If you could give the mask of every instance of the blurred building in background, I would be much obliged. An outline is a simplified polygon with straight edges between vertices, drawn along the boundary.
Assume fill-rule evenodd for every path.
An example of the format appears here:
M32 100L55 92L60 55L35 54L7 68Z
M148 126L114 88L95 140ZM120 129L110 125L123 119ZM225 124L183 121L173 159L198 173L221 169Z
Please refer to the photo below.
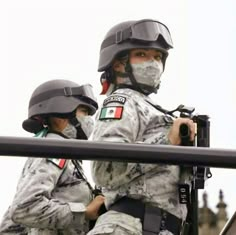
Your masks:
M226 223L228 219L227 214L227 210L226 212L227 205L224 201L224 197L223 192L221 189L219 192L219 201L217 205L216 204L217 210L215 214L208 206L207 192L203 194L203 207L199 209L199 235L219 235Z

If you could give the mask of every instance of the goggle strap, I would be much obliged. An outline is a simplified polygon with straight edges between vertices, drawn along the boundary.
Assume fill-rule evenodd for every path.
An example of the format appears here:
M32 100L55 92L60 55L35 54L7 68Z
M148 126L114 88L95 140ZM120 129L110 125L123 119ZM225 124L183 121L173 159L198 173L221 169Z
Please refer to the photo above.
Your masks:
M105 39L102 44L101 47L103 49L114 44L118 44L128 39L132 36L132 32L131 27L128 28L121 31L116 32L116 34L114 34Z
M85 86L81 86L77 87L66 87L58 89L50 90L42 93L38 95L33 97L30 101L29 107L30 107L38 103L54 97L61 96L67 96L65 97L74 96L85 96L86 98L86 91L88 88L85 89ZM90 98L91 99L89 95L88 98Z

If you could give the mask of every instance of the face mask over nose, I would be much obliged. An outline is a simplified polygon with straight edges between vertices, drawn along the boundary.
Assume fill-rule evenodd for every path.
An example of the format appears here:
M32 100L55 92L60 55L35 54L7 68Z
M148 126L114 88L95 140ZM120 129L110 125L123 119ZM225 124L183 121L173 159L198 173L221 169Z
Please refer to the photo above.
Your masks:
M138 84L142 84L155 88L157 88L161 81L160 80L161 75L163 72L163 66L162 62L159 62L155 60L150 60L148 61L147 61L140 63L131 64L132 72Z
M91 135L93 131L94 127L94 121L92 117L93 116L80 116L82 117L77 117L77 119L81 124L81 128L85 134L87 138L88 139Z
M69 122L62 132L62 134L72 139L88 139L92 133L94 128L94 122L92 117L90 116L82 116L80 117L76 117L70 120Z

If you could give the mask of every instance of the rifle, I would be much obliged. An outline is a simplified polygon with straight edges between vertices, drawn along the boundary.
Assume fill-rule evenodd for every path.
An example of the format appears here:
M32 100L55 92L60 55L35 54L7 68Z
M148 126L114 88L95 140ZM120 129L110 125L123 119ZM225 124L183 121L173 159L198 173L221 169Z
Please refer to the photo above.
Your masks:
M182 235L198 235L198 189L204 189L205 180L212 177L212 175L209 167L201 166L192 166L191 169L192 178L191 187L191 191L190 193L189 185L185 183L183 184L179 184L179 199L181 204L187 204L188 210L187 218L183 230ZM210 147L210 125L209 116L205 115L192 115L196 108L188 107L183 105L179 105L176 109L169 111L165 109L158 105L152 104L151 102L147 101L151 105L162 113L172 116L173 118L177 118L177 116L173 114L177 111L180 112L180 117L184 117L192 119L196 124L197 133L194 141L190 141L190 131L187 124L181 124L180 129L181 145L183 146ZM189 170L190 167L183 167Z
M206 115L192 115L195 109L181 105L177 109L180 113L180 117L187 117L193 120L196 125L197 132L196 133L196 137L194 141L190 141L190 134L188 126L185 124L181 124L180 129L181 145L183 146L210 147L210 126L209 117ZM192 166L192 178L191 187L190 200L187 200L188 212L187 218L187 222L189 225L189 231L183 231L183 235L184 234L198 235L198 189L204 189L205 184L205 180L212 177L212 175L209 167L199 166ZM190 193L186 191L185 193Z

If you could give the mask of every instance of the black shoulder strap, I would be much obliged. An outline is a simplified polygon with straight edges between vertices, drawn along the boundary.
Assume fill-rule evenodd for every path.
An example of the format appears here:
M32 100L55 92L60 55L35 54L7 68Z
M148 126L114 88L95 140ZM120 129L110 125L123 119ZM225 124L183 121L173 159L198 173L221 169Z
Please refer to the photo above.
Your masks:
M87 177L86 177L80 164L77 160L72 160L72 162L74 165L77 171L78 176L86 182L90 190L93 192L94 189L93 188L89 182L88 183Z
M175 118L178 118L172 113L176 110L170 111L165 109L160 106L161 105L154 104L147 100L144 100L152 106L159 111L163 113L171 116Z

